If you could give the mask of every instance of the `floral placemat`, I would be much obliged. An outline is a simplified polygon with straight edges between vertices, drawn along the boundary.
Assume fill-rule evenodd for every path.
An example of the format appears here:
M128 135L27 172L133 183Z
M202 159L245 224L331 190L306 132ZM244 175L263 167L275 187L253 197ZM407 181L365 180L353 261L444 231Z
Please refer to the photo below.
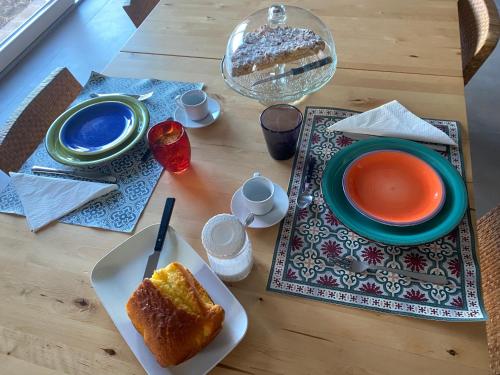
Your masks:
M143 161L143 157L148 147L144 138L134 148L122 156L102 166L87 169L98 171L115 176L117 180L118 190L90 202L60 219L60 222L123 232L131 232L135 227L161 175L163 168L151 155ZM91 93L106 93L123 92L133 94L141 94L154 90L154 95L144 102L150 114L150 126L173 116L176 107L175 96L192 89L199 89L203 88L203 83L193 83L147 79L135 79L110 77L93 72L73 105L89 98ZM31 174L31 166L38 165L56 168L65 168L65 166L53 160L47 152L42 141L41 143L20 169L19 172ZM13 187L9 184L0 194L0 212L23 215L24 211L21 203Z
M307 107L288 191L290 202L289 210L281 225L276 245L268 283L268 290L344 305L429 319L455 321L486 320L480 290L479 269L475 251L474 237L469 211L459 226L446 236L428 244L408 247L389 246L361 237L347 228L336 218L323 199L320 188L322 172L330 158L337 152L355 142L340 132L325 132L326 128L337 121L357 113L340 109ZM445 286L441 286L413 281L395 274L381 271L357 274L333 265L329 257L354 257L374 265L404 269L413 271L445 275L450 282ZM310 153L317 160L311 185L315 203L304 209L297 208L296 201L305 177L304 171L305 161ZM460 146L459 124L454 121L426 120L450 136ZM448 147L441 154L446 157L459 172L463 173L462 155L459 147Z

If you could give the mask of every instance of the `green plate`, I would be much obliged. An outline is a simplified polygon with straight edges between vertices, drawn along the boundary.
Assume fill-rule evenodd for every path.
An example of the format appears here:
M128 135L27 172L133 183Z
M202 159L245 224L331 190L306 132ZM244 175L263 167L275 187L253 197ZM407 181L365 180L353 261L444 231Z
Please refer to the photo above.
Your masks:
M461 222L467 208L467 192L461 176L447 160L436 152L427 147L411 141L392 138L373 139L359 141L335 154L328 163L325 169L321 184L322 193L326 202L340 221L352 230L362 236L383 243L393 245L414 245L431 242L449 233ZM347 166L355 159L365 153L384 149L389 149L405 151L421 159L434 167L441 177L446 188L446 201L440 212L434 217L428 221L414 226L404 227L395 227L375 222L356 211L350 204L345 196L342 186L342 177Z
M133 98L121 95L112 95L104 97L94 98L82 102L68 109L55 120L48 130L45 139L45 147L50 156L55 160L63 164L76 167L84 167L101 165L119 157L133 148L144 136L149 126L149 113L145 105ZM138 119L138 126L134 130L132 135L120 145L110 151L94 155L80 155L71 153L62 146L59 140L59 134L62 126L68 118L81 109L97 103L108 101L121 102L130 107Z

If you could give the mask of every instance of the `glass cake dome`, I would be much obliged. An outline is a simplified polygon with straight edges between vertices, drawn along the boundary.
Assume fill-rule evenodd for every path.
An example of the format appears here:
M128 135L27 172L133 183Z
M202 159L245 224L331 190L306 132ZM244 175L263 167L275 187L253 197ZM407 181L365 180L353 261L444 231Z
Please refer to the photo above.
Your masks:
M235 27L228 41L225 55L221 63L221 70L225 81L232 89L245 96L258 100L264 104L285 103L295 102L325 85L333 76L336 69L337 60L333 38L331 32L321 20L306 9L285 5L273 5L268 8L262 9L252 14ZM286 76L279 78L275 76L288 72Z

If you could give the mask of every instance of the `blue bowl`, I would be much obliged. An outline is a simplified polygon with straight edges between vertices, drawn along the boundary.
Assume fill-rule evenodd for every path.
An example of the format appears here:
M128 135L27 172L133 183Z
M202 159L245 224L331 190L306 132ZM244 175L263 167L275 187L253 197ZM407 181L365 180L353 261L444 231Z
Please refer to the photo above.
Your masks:
M115 101L107 101L94 104L86 107L78 111L66 120L60 129L59 138L60 143L68 152L80 155L94 155L109 151L114 148L120 145L129 138L137 127L138 121L131 107L126 104Z

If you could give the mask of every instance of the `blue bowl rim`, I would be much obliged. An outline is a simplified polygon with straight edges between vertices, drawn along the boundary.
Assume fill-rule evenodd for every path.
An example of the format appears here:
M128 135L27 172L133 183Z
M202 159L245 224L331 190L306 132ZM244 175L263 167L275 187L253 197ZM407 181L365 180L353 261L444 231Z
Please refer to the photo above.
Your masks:
M108 100L90 104L81 108L66 119L60 128L58 137L59 139L59 143L67 152L83 156L89 156L96 155L107 152L122 144L132 135L138 124L138 118L133 108L127 103L116 100ZM127 127L123 133L116 139L97 150L91 151L82 151L74 148L66 144L63 140L63 136L64 130L72 119L83 112L98 106L109 105L110 103L119 105L123 107L126 107L132 116L132 125Z

